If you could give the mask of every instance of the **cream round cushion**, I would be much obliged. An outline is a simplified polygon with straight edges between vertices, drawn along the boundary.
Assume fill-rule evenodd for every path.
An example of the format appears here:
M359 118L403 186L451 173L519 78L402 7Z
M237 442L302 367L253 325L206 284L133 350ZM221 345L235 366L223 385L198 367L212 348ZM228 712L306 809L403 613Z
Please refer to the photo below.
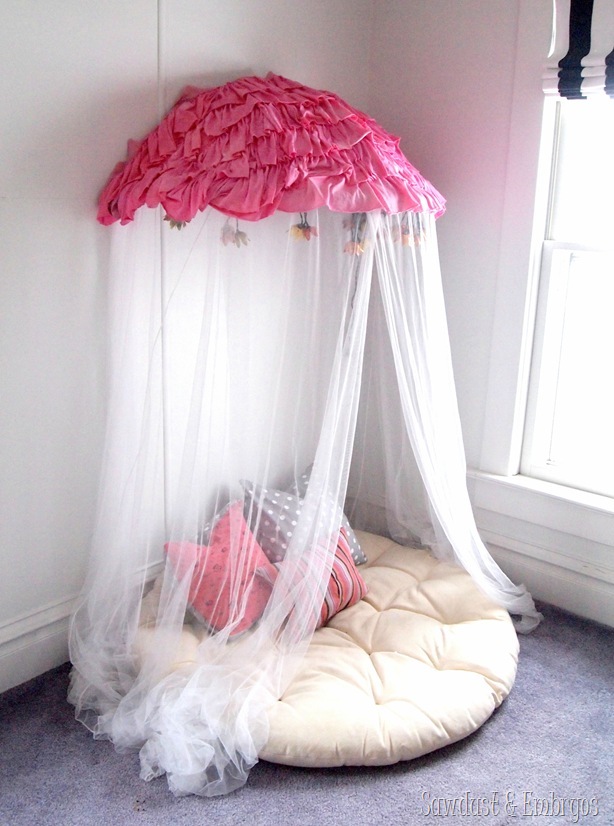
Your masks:
M343 611L315 633L301 667L283 696L269 711L270 735L260 757L268 761L304 767L329 767L345 765L385 765L414 758L464 738L483 724L509 693L515 678L519 643L508 613L491 602L475 585L469 575L456 566L435 560L427 551L405 548L388 539L357 531L369 562L360 569L370 591L357 605Z

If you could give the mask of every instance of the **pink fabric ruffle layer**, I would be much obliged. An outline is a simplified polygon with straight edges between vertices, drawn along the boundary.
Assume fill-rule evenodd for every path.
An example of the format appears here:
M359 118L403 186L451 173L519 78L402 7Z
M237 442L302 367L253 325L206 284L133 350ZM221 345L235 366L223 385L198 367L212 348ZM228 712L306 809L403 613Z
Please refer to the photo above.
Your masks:
M256 221L277 211L304 212L323 206L338 212L354 213L381 209L389 213L429 212L439 217L445 210L445 200L406 159L399 148L399 140L386 132L374 121L332 93L315 90L271 73L266 78L246 77L212 89L187 89L161 123L133 150L127 161L117 166L100 197L98 219L102 224L129 223L140 206L162 206L169 217L177 221L188 221L209 205L229 216Z

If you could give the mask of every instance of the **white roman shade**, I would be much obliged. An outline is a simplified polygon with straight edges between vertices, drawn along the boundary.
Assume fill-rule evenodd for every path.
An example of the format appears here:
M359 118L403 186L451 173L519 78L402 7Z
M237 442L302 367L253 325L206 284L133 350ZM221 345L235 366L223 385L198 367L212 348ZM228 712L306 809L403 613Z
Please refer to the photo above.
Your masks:
M608 95L614 98L614 0L555 0L555 14L553 48L548 59L544 75L544 93L572 99L580 99L594 95Z

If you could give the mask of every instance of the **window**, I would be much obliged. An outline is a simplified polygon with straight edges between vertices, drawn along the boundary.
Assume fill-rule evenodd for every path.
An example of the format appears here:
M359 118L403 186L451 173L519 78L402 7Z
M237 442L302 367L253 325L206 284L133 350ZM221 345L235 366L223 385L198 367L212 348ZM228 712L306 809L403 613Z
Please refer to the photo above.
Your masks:
M546 102L554 110L545 139L550 141L549 195L544 227L534 345L521 465L522 474L614 497L614 100L589 100Z

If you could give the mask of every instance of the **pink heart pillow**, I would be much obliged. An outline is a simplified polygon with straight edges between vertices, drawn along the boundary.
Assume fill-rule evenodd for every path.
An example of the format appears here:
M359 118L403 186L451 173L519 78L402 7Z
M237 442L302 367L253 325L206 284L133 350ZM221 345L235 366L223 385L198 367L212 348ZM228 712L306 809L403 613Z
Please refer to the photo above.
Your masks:
M231 638L249 629L262 615L269 599L274 582L278 572L266 556L249 529L243 515L243 502L239 501L230 505L214 526L211 532L208 545L199 545L188 542L170 542L165 545L165 550L173 566L177 578L182 579L192 570L188 601L194 613L214 631L218 631L232 623Z

